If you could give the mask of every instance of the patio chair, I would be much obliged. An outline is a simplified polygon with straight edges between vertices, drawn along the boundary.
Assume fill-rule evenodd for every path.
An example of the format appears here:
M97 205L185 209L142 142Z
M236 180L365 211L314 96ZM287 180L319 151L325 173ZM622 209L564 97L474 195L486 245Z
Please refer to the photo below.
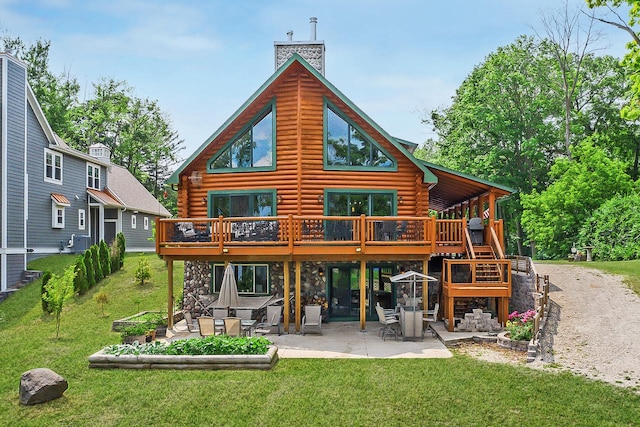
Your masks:
M249 309L235 309L236 317L242 318L240 319L244 320L252 320L252 318L253 310Z
M305 305L305 314L302 318L301 331L302 335L305 335L307 327L317 327L321 336L322 332L321 328L322 324L321 307L320 305Z
M227 308L213 308L213 315L214 319L222 320L225 318L229 316L229 309ZM224 333L224 324L220 324L216 326L216 332L219 334Z
M280 319L282 315L283 306L279 305L271 305L267 307L267 314L263 317L262 322L256 325L256 333L262 333L263 335L267 333L271 333L271 330L274 326L278 328L278 335L281 335Z
M206 316L202 316L197 318L198 321L200 336L205 337L215 334L215 323L213 317Z
M423 321L428 323L426 328L430 330L432 334L432 336L435 336L435 331L434 329L429 327L430 323L434 323L438 320L439 303L436 303L433 312L430 313L430 311L425 312L425 316L423 317Z
M386 317L391 317L396 318L396 315L397 313L395 309L390 309L384 308L380 306L380 302L378 301L376 304L376 310L378 306L379 307L383 309L384 315Z
M238 317L226 317L223 319L225 331L225 335L238 337L241 336L243 332L241 322L243 320Z
M377 305L375 308L379 319L379 324L383 325L380 329L378 335L382 337L383 341L385 341L387 336L394 336L397 341L398 335L398 330L392 325L399 325L399 320L394 317L389 317L385 316L384 310L381 306Z
M183 313L184 317L187 327L189 333L192 333L199 332L199 327L195 324L189 311L184 311Z

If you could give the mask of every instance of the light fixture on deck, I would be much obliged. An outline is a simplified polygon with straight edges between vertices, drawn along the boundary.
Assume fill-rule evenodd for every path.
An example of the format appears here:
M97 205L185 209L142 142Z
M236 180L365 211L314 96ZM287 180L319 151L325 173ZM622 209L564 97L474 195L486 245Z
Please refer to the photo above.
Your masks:
M398 204L403 204L403 196L399 196L398 199Z
M317 200L319 204L323 204L324 200L324 196L321 194L322 195L318 195Z
M321 277L325 276L324 275L324 271L322 267L319 267L318 270L318 275Z
M206 205L207 204L207 200L206 197L202 197L202 202L201 200L202 205Z
M276 198L277 200L277 202L278 204L282 203L283 198L282 197L279 193Z

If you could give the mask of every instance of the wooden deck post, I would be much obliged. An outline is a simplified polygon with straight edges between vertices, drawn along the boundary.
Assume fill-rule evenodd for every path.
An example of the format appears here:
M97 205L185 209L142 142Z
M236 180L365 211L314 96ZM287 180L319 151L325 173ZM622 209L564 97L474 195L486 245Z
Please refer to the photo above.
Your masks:
M290 311L290 270L289 272L290 265L289 261L285 260L283 264L284 280L283 289L284 305L283 309L284 319L284 328L287 333L289 333Z
M168 319L167 326L170 330L174 326L173 299L173 259L169 258L167 261L168 283L167 292L167 298L168 302L167 311Z
M366 325L366 292L367 288L366 275L366 260L362 259L360 262L360 316L360 324L361 330L365 331Z
M295 330L298 334L300 332L301 320L301 261L296 259L295 266Z
M423 291L422 289L423 295L423 310L428 310L428 304L429 292L428 294L429 287L429 283L430 282L427 281L423 282ZM423 274L428 275L428 270L429 256L423 260L423 264L422 268Z

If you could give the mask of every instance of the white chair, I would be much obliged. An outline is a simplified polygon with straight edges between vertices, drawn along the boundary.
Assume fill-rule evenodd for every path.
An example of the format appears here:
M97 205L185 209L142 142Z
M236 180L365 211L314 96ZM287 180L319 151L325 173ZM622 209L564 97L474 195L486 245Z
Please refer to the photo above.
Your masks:
M388 317L385 316L384 309L380 306L376 304L376 311L379 319L379 323L384 326L382 326L379 331L379 335L381 335L384 342L386 340L386 336L394 336L397 341L398 336L398 332L396 328L391 325L399 325L399 321L394 316Z
M192 333L199 332L199 328L198 327L194 322L191 316L191 313L187 311L183 312L184 317L187 327L189 333Z
M381 307L379 301L376 304L376 310L378 306L379 307L382 308L384 313L384 316L387 317L396 317L396 311L395 309L391 309L383 308Z
M423 317L423 321L428 323L426 328L431 330L432 336L435 336L435 331L432 326L430 329L430 324L430 323L434 323L438 320L439 303L436 303L432 312L430 311L425 312L425 316Z
M274 327L278 327L278 335L281 335L281 325L280 321L282 314L283 306L279 305L271 305L267 307L267 313L263 318L261 323L256 326L256 333L263 333L261 334L271 333L271 329Z
M314 327L318 328L320 335L322 335L321 326L322 326L321 305L305 305L305 314L302 318L301 333L305 335L307 327Z
M229 316L229 309L227 308L214 308L213 311L213 315L214 319L221 320ZM218 324L220 325L216 325L216 333L218 334L222 334L225 330L223 324Z

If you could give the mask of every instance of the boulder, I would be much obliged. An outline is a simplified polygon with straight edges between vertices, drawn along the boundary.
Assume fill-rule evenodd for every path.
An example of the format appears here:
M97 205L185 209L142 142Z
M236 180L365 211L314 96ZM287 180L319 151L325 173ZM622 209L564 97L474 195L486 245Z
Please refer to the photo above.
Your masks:
M36 368L22 374L20 384L20 403L27 405L31 405L50 401L61 397L68 387L67 381L61 376L55 372L47 368Z

